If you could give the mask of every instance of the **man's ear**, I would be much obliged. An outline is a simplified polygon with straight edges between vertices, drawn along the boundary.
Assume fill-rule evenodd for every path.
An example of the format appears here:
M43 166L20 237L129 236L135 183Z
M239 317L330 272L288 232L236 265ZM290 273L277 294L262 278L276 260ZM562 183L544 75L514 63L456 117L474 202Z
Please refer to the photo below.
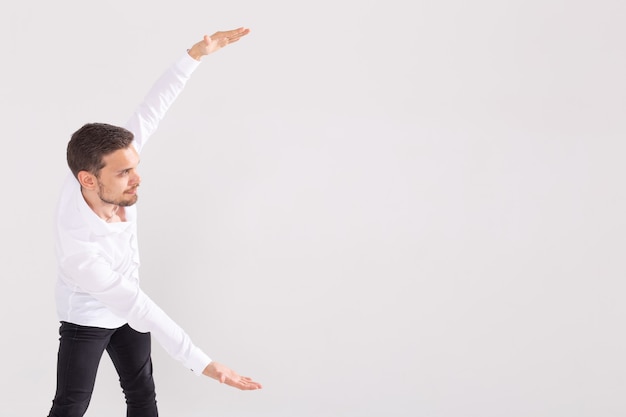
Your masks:
M92 190L96 189L97 183L97 181L96 176L86 171L81 171L77 174L77 178L82 188Z

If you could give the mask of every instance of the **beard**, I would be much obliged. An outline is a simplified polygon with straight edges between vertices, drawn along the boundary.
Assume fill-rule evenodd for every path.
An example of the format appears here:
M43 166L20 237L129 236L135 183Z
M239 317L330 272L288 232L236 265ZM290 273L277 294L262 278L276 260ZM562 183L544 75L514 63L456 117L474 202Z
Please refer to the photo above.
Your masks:
M106 196L106 191L104 185L98 181L98 196L102 202L109 204L125 207L132 206L137 202L138 198L138 194L132 194L125 196L114 198ZM133 188L137 189L138 185Z

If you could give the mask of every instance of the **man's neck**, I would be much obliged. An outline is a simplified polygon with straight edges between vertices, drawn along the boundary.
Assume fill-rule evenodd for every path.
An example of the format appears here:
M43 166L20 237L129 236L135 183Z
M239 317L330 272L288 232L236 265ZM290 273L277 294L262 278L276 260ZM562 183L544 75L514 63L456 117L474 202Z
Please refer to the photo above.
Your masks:
M125 221L125 212L124 207L102 201L95 191L85 189L81 187L81 192L85 201L94 213L103 220L108 223L119 222Z

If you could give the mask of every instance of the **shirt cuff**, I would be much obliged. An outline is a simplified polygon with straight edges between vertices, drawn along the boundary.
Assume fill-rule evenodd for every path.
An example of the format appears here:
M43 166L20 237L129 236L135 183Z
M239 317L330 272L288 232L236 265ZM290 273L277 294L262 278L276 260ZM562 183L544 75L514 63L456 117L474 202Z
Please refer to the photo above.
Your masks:
M203 351L196 347L194 347L191 353L189 358L184 365L197 375L200 376L208 364L212 361L209 356L204 353Z
M201 61L198 61L192 58L186 51L183 56L175 63L178 68L184 75L189 76L194 72L196 68L200 65Z

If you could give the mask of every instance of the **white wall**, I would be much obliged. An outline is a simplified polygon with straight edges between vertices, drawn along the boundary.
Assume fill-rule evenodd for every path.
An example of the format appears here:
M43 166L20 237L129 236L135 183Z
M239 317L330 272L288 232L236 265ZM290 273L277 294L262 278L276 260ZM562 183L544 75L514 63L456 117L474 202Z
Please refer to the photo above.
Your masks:
M285 0L212 2L51 2L37 1L3 7L0 19L2 145L0 168L3 198L0 207L0 274L5 282L0 301L3 320L1 414L9 416L46 415L54 392L57 328L53 302L55 271L51 231L52 211L65 166L65 146L72 132L88 121L122 124L158 75L203 34L244 25L253 29L247 39L205 60L143 154L140 198L143 288L213 357L265 383L263 391L241 393L191 374L154 345L158 401L162 416L214 416L605 417L626 415L624 267L626 197L624 175L626 88L625 3L621 1L494 0L289 2ZM105 356L88 416L124 415L124 406L114 371Z

